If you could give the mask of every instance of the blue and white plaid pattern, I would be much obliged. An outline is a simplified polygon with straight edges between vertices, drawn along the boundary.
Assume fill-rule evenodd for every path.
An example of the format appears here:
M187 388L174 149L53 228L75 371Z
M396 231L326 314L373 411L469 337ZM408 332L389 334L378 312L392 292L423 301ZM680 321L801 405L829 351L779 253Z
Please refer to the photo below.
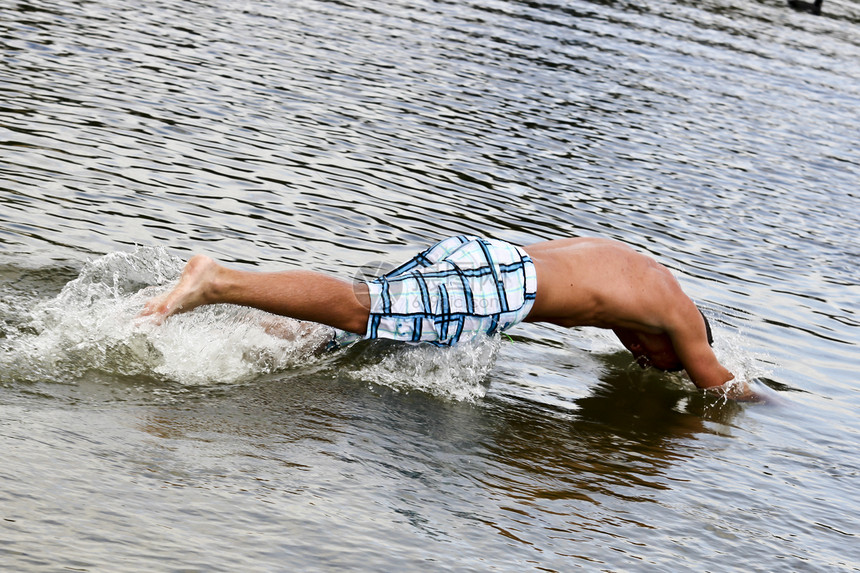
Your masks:
M410 342L427 342L440 346L447 346L482 335L492 335L505 330L525 319L534 303L537 284L535 267L529 256L521 249L504 242L463 235L443 240L394 270L368 282L371 306L365 339L381 338ZM360 336L335 336L335 345L342 345Z

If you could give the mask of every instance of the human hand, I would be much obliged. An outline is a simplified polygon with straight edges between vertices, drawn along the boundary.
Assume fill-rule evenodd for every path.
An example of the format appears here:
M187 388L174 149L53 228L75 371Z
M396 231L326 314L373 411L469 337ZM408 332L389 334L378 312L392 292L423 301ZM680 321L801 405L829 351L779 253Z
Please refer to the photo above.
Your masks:
M722 385L708 388L704 391L727 400L731 400L737 402L749 402L758 403L766 401L765 397L752 389L746 380L738 379L734 379Z

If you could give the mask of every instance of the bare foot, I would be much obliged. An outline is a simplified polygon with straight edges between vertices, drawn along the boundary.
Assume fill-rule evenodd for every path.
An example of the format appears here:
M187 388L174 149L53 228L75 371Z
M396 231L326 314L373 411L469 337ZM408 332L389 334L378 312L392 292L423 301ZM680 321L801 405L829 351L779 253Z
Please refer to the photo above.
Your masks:
M211 297L215 279L222 268L210 258L202 255L196 255L189 260L183 271L178 284L169 292L154 298L145 303L143 310L139 313L138 318L151 317L153 322L160 324L171 315L183 312L187 312L195 308L212 302Z

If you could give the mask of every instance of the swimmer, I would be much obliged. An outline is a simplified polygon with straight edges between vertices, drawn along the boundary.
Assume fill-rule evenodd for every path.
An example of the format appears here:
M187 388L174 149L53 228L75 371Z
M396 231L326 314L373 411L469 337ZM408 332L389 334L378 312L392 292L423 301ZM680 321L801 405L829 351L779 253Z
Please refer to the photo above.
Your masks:
M710 328L706 319L667 268L619 241L597 238L573 238L552 240L519 247L500 241L459 235L437 243L394 270L374 279L354 283L313 271L299 270L265 273L229 269L200 254L189 259L176 288L147 302L139 315L160 322L174 314L210 304L227 303L247 306L290 318L324 324L333 328L330 349L361 339L382 338L449 346L478 335L502 332L521 322L544 322L566 327L589 326L612 330L641 366L668 371L684 370L697 388L719 389L735 378L718 360L711 347ZM746 386L726 393L736 398L750 397Z

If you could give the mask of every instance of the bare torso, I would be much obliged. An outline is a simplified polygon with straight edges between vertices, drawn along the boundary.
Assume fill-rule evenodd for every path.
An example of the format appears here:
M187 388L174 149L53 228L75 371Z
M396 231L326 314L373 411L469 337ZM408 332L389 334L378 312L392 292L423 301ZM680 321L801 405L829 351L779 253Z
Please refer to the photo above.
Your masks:
M598 238L571 238L543 242L524 247L535 263L538 284L535 304L526 320L530 322L550 322L564 327L589 326L612 329L626 347L638 358L645 357L654 365L663 369L685 368L691 379L700 387L720 386L734 376L718 362L707 340L705 323L697 308L668 269L654 260L617 241Z
M549 322L563 326L592 326L611 329L624 328L656 333L665 331L667 307L682 304L692 304L669 271L654 260L617 241L599 238L570 238L537 243L524 248L534 261L537 271L538 283L537 300L527 320L531 322Z
M683 292L679 284L664 266L617 241L593 238L572 238L537 243L524 248L534 261L537 274L537 298L527 319L531 322L549 322L564 326L593 326L612 329L624 345L639 359L645 357L654 366L664 369L685 368L693 382L704 388L720 385L732 379L732 374L719 364L707 341L705 323L696 306ZM178 312L184 312L205 304L228 303L254 307L274 314L323 324L358 334L364 333L367 327L370 304L367 288L312 271L293 270L274 273L258 273L228 269L203 256L195 256L188 262L178 284L170 291L147 302L140 315L159 322Z

